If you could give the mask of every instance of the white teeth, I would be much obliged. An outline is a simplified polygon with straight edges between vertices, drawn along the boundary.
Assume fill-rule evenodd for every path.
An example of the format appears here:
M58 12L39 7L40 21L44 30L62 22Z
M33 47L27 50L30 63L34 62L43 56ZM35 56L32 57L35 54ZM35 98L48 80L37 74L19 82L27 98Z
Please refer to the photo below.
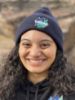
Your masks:
M44 60L30 60L30 62L35 62L39 63L43 61Z

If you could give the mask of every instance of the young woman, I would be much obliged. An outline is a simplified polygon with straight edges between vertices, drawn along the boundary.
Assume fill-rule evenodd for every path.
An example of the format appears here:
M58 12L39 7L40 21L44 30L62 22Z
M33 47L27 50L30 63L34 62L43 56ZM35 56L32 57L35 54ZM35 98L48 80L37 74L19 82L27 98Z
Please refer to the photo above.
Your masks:
M75 80L74 70L72 70L71 65L67 64L66 60L63 53L63 34L55 18L51 13L48 8L44 7L42 8L41 8L25 19L18 29L18 30L16 33L16 39L15 46L9 55L7 60L4 66L5 69L4 70L0 77L0 100L75 100L75 84L74 80Z

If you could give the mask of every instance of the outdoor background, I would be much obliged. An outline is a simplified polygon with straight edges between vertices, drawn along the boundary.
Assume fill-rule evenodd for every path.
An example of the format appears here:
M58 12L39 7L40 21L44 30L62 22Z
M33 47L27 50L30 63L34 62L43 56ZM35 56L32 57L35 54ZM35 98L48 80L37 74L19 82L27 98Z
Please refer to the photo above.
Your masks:
M52 11L53 15L57 18L58 22L64 33L64 50L65 54L68 58L68 61L72 63L73 64L75 64L75 0L0 0L0 64L3 64L3 62L9 51L13 48L14 44L14 40L15 34L17 28L20 24L22 20L28 16L33 12L40 7L44 6L48 6ZM1 66L0 68L1 70Z

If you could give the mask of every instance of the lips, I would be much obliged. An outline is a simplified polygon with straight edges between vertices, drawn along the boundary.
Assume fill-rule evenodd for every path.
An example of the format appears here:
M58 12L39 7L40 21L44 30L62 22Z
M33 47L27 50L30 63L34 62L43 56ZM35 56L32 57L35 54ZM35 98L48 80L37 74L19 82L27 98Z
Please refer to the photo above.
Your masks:
M40 59L34 58L27 58L27 60L34 61L43 61L47 59L45 58Z
M43 63L46 59L32 59L28 58L27 60L30 64L35 65L39 65Z
M45 60L34 60L30 59L29 61L34 63L38 62L36 63L39 63L43 61Z

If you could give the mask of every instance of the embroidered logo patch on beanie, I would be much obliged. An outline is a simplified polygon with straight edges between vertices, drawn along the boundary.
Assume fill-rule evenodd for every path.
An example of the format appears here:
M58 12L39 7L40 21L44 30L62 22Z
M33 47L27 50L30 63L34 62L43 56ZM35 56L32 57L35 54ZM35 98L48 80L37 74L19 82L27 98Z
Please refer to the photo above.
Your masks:
M39 17L35 19L35 27L38 29L42 29L48 26L48 19L44 17Z

